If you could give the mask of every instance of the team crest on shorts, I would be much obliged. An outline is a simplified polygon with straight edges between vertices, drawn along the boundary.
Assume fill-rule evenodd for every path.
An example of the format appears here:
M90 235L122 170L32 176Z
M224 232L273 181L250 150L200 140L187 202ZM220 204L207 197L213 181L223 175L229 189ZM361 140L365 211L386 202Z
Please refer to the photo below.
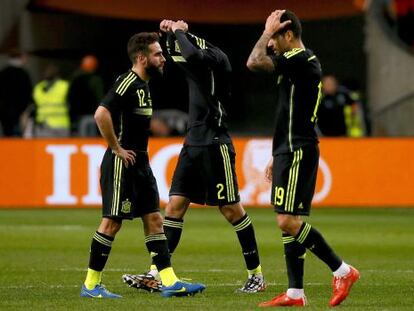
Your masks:
M131 205L132 205L130 201L127 198L126 200L122 202L121 212L126 214L131 212Z

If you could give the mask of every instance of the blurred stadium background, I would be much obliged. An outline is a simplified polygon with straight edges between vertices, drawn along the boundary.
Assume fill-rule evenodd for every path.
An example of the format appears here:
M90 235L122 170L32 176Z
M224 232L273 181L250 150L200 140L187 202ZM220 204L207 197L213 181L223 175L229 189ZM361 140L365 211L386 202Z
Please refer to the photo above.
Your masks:
M362 279L343 308L350 310L412 310L414 284L413 244L414 194L414 0L314 0L210 1L172 0L159 2L123 0L0 0L0 70L9 64L11 55L24 55L27 60L24 65L34 86L41 80L48 65L52 63L60 69L61 77L71 83L84 55L95 55L100 64L95 74L100 77L105 92L118 75L129 67L125 41L138 31L156 31L162 18L183 19L190 23L190 30L221 47L229 55L233 68L233 105L227 108L231 133L235 138L238 174L242 198L256 227L264 267L270 286L268 291L258 296L236 296L233 292L245 277L233 234L213 208L195 208L189 213L182 243L173 258L179 274L205 282L209 288L206 293L193 299L166 301L152 295L129 290L121 284L120 275L125 272L145 270L149 260L143 246L142 235L134 223L129 223L119 237L108 265L105 281L126 297L120 302L86 302L77 297L86 270L89 242L100 216L99 165L105 146L87 115L82 126L72 131L71 137L36 137L28 125L33 114L27 106L16 133L7 137L4 128L0 140L0 235L3 244L0 250L0 310L67 310L137 308L143 309L252 310L257 303L284 289L285 280L284 260L272 209L268 206L269 185L263 182L261 173L270 155L270 140L273 130L273 77L250 74L244 64L269 13L276 8L289 8L303 20L303 42L318 55L325 73L336 77L353 101L351 117L344 109L346 132L340 137L321 136L321 161L312 222L321 228L343 257L360 268ZM162 118L174 116L174 120L167 120L177 135L181 133L186 111L186 86L172 67L163 78L152 82L153 104ZM158 181L163 202L167 199L169 182L182 139L178 137L152 137L150 145L151 160ZM313 311L326 308L330 285L329 273L309 255L306 280L307 294ZM0 81L0 98L14 91ZM7 110L1 101L0 118L4 119ZM11 109L21 109L12 101Z

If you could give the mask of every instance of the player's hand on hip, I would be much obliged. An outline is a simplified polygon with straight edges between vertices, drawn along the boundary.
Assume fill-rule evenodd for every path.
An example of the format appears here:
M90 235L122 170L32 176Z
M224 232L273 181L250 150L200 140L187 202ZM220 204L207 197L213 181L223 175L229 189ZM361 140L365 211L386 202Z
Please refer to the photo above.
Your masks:
M123 149L121 146L118 150L114 151L114 152L117 156L121 158L126 168L127 167L129 166L129 164L133 165L135 164L135 160L136 154L134 151L130 150Z
M187 32L188 30L188 24L182 20L177 20L179 21L174 22L171 27L172 31L175 32L177 30L182 30L183 32Z
M271 159L267 165L265 169L265 177L266 181L271 182L272 182L273 168L273 158L271 158Z
M277 32L282 29L287 25L291 23L290 19L281 23L280 20L281 17L285 11L286 10L274 10L268 17L265 24L265 30L264 32L271 36L272 36Z

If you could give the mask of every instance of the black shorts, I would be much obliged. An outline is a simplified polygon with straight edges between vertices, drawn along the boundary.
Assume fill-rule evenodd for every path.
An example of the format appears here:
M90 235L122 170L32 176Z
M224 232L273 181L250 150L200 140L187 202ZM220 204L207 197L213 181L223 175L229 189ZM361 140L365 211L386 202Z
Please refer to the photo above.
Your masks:
M182 148L174 174L169 195L179 195L188 198L191 202L201 204L206 204L214 206L222 206L232 204L240 201L237 179L235 169L235 152L232 143L226 144L216 144L205 146L190 146L186 145Z
M149 164L148 154L145 152L136 152L136 162L133 166L129 165L127 169L120 158L109 149L107 149L103 158L101 166L101 177L100 181L102 193L103 207L103 216L112 218L131 219L139 217L151 213L160 211L159 204L159 195L156 181Z
M307 145L291 153L279 154L273 157L273 177L271 197L271 202L275 207L275 211L282 214L303 215L310 215L311 204L316 184L319 156L319 150L318 145Z

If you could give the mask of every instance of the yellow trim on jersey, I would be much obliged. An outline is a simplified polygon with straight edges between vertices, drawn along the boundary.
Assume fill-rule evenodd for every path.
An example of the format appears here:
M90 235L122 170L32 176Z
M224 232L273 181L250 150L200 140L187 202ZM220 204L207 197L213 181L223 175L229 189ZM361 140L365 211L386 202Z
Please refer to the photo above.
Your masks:
M127 77L123 80L116 90L116 94L117 93L122 96L126 91L131 83L137 78L135 74L131 72L130 73Z
M293 49L284 53L283 56L288 59L300 53L305 51L305 49L301 48L293 48Z
M306 60L310 61L316 58L316 55L314 55L310 57Z
M300 162L303 156L303 152L302 149L301 149L294 151L294 157L292 163L292 165L289 171L289 178L288 182L287 195L285 203L285 211L289 212L293 212L294 208L294 204L297 185L298 179Z
M205 40L196 36L195 37L196 41L198 46L202 49L205 49L206 47L206 45Z
M117 156L115 156L114 163L114 168L113 195L111 213L111 215L117 215L120 201L121 185L122 169L123 167L121 158Z
M176 62L186 62L186 59L182 56L172 56L173 61Z
M122 138L123 132L123 113L121 113L120 118L120 125L118 137L118 141L120 142Z
M292 135L293 117L293 99L295 88L294 84L292 84L290 92L289 109L289 131L288 135L290 151L293 152Z
M153 109L151 108L137 108L133 111L135 114L147 116L152 116L153 112Z
M282 82L283 76L284 75L279 75L277 79L277 85L278 85Z
M197 46L201 48L202 49L206 49L206 43L205 39L195 36L197 35L191 34L189 35L196 40L196 42Z
M132 77L133 77L133 73L131 72L125 77L124 78L122 82L121 82L116 90L116 92L117 94L124 85L127 81L129 79Z
M225 175L227 190L227 197L229 202L234 201L235 199L234 187L232 170L227 145L223 144L224 145L220 145L221 154L222 154L225 171Z
M316 101L313 113L313 116L311 118L311 122L315 122L317 119L317 114L318 108L320 104L322 97L322 82L319 82L318 87L318 92L317 101Z

